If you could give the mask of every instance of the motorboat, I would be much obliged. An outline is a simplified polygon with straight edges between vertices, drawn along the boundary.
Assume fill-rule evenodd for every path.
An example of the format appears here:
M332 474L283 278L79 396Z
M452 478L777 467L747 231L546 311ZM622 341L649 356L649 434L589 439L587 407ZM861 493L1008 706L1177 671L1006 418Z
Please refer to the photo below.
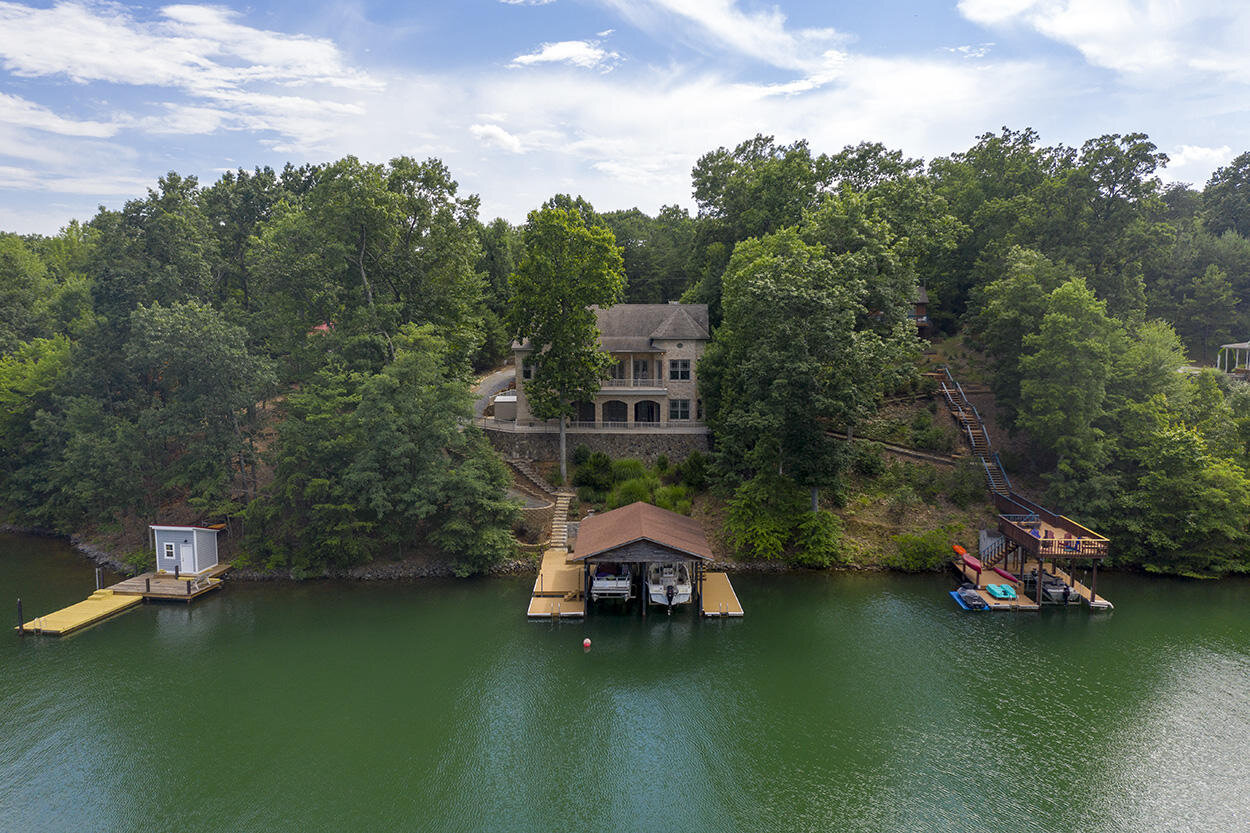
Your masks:
M1071 586L1060 577L1047 573L1042 574L1042 598L1045 603L1054 604L1068 604L1079 603L1080 597ZM1036 568L1024 576L1025 593L1036 594L1038 578Z
M629 564L598 563L594 565L590 583L590 593L592 601L597 602L603 599L617 599L627 601L633 598L633 575Z
M685 563L656 563L650 565L647 575L647 591L650 602L668 607L690 602L693 595L693 591L689 569Z

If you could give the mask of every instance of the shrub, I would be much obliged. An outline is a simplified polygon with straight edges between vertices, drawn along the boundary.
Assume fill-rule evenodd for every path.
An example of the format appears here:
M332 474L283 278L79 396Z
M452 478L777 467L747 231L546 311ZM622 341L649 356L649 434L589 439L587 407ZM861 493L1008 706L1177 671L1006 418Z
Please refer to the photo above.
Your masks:
M586 487L596 492L605 493L609 491L613 484L611 459L601 452L594 452L588 456L586 461L578 466L572 479L572 484L577 487Z
M690 514L692 504L689 489L683 485L666 485L656 488L652 497L652 502L657 506L664 509L686 515Z
M958 463L954 470L947 477L946 495L951 502L962 509L986 500L987 491L984 468L977 458L966 458Z
M918 412L912 422L911 427L911 439L914 447L928 451L947 453L953 450L954 444L952 437L937 424L930 415L923 412Z
M575 448L573 452L573 461L576 466L583 466L588 462L592 455L589 446L584 443L579 443Z
M885 557L886 565L895 569L912 572L939 570L951 557L953 538L962 528L962 524L952 524L917 534L901 534L893 537L896 547L896 552Z
M654 465L656 471L661 474L665 473L669 468L670 463L666 455L661 454L657 458Z
M841 547L841 521L827 511L811 512L808 493L788 479L774 474L761 474L739 486L731 498L725 528L729 543L740 556L777 560L786 557L794 563L806 566L827 567L839 558Z
M612 483L618 484L631 480L646 477L649 473L646 466L641 460L633 458L621 458L610 462Z
M683 462L676 467L681 481L694 492L701 492L707 489L708 471L707 455L697 451L691 453Z
M856 446L851 463L851 467L854 472L865 477L879 477L885 470L886 466L884 456L880 450L875 446L864 443Z
M796 551L794 561L803 566L825 568L841 559L842 523L839 517L825 510L815 512L805 512L798 525L796 540Z
M653 493L660 485L658 479L651 475L645 475L629 479L619 483L612 488L607 500L607 509L614 509L640 501L650 503Z

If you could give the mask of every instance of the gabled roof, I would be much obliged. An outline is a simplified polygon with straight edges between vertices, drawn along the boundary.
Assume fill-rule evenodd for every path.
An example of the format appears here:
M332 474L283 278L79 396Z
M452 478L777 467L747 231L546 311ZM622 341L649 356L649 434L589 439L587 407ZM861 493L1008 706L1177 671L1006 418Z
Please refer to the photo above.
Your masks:
M693 519L643 502L636 502L627 506L585 519L580 524L572 560L581 561L640 540L647 540L702 560L713 560L713 554L700 524Z
M616 338L673 339L706 339L710 338L708 324L708 310L706 304L618 304L605 309L596 307L595 312L598 326L605 341Z
M660 352L652 344L652 340L710 340L708 309L706 304L670 304L618 304L608 308L594 308L597 326L601 333L600 347L609 352ZM513 349L532 349L527 339L523 342L513 344Z

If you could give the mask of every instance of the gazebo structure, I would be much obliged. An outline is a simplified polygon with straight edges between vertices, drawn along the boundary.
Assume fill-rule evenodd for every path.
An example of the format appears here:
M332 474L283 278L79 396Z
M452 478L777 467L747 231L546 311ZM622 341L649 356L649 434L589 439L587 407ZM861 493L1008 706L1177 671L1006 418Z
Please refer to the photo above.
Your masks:
M1250 368L1250 342L1222 344L1217 354L1216 364L1217 368L1227 373L1233 373L1246 374Z

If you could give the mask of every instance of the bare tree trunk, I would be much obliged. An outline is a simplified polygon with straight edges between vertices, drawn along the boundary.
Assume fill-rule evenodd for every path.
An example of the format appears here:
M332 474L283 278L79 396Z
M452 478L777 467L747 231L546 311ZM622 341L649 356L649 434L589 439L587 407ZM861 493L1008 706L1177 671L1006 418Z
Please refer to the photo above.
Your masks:
M560 420L559 442L560 468L560 474L562 485L567 483L568 479L567 472L566 441L566 416L561 413Z
M811 510L814 514L819 511L819 488L814 486L810 488Z
M373 295L366 273L364 261L366 237L363 226L360 233L358 259L357 263L367 303L371 310L374 306Z

